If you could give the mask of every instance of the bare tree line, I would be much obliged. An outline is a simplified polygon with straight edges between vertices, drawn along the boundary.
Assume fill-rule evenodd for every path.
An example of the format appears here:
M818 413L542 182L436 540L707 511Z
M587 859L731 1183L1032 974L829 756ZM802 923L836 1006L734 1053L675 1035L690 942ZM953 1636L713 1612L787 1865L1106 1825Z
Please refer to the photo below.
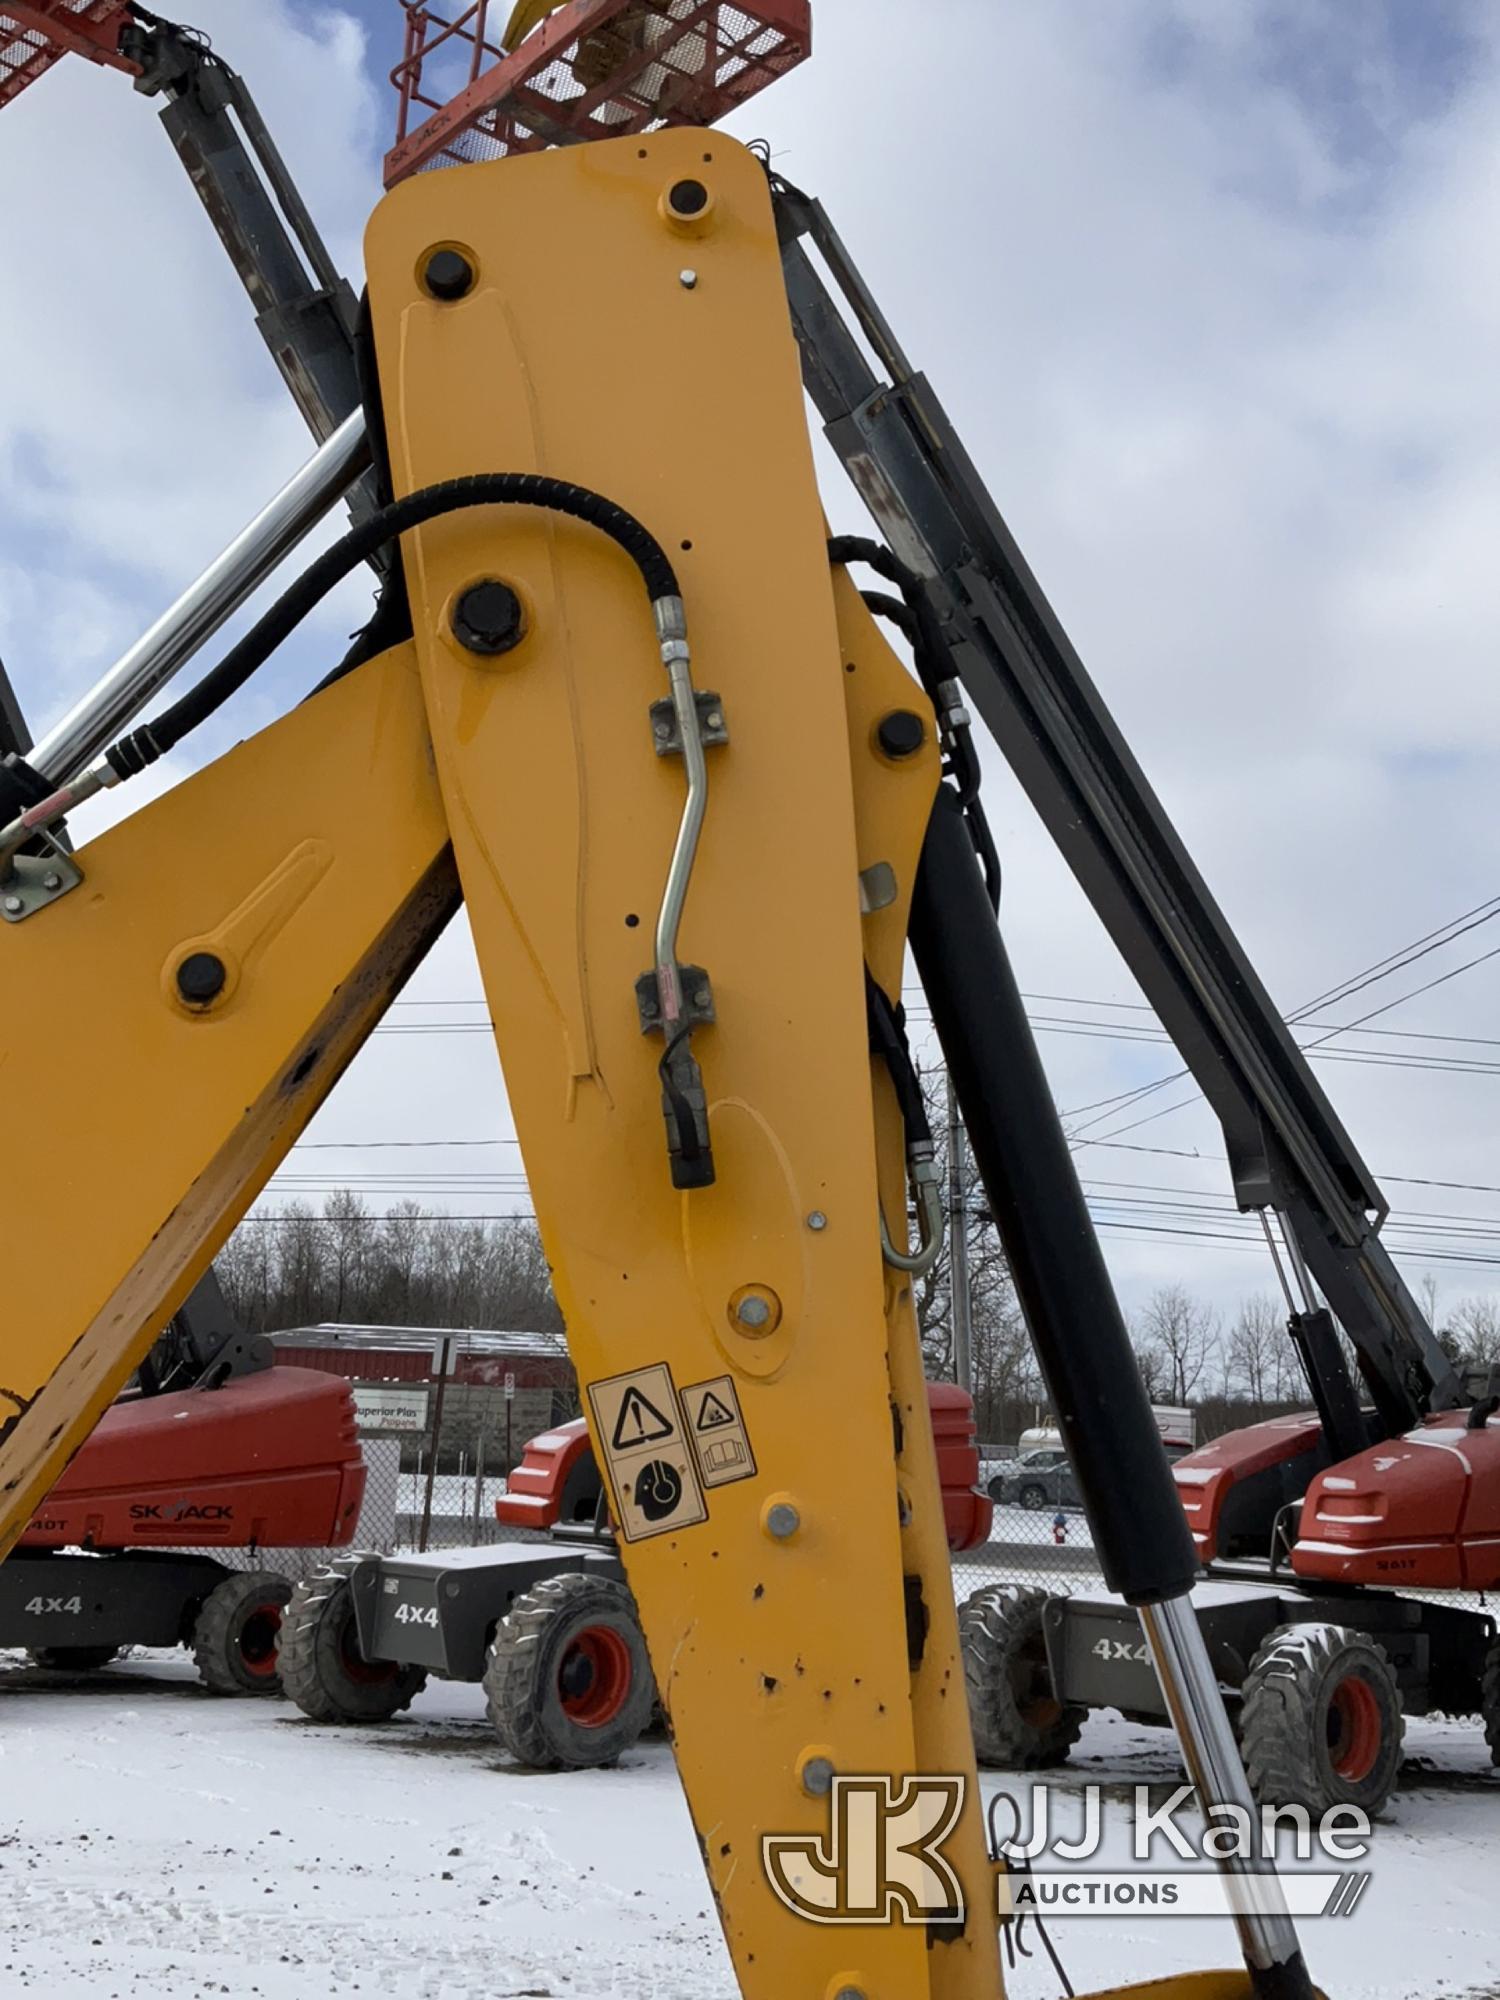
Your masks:
M217 1270L233 1311L253 1331L275 1331L329 1321L355 1324L482 1328L562 1336L563 1330L536 1224L526 1216L491 1222L426 1209L414 1201L395 1202L376 1218L357 1194L339 1189L327 1198L320 1213L303 1201L247 1218L217 1259Z
M1285 1307L1268 1293L1243 1298L1229 1323L1211 1306L1178 1283L1157 1288L1133 1323L1132 1334L1142 1372L1154 1402L1198 1406L1201 1436L1210 1437L1251 1419L1247 1411L1268 1415L1309 1406L1308 1388L1288 1333ZM1461 1371L1478 1372L1500 1365L1500 1301L1486 1295L1468 1295L1444 1308L1436 1282L1429 1274L1418 1287L1429 1320L1450 1358Z
M526 1216L491 1222L427 1209L413 1201L396 1202L377 1218L357 1194L339 1189L318 1210L301 1201L245 1221L222 1253L217 1266L232 1308L253 1331L273 1331L321 1322L489 1328L564 1336L537 1227ZM1160 1285L1130 1321L1131 1340L1152 1402L1197 1408L1200 1438L1309 1404L1309 1396L1280 1302L1266 1292L1243 1297L1229 1318L1182 1283ZM969 1161L964 1225L969 1256L973 1381L979 1435L988 1442L1010 1442L1047 1410L1047 1399L1004 1252ZM1476 1370L1500 1364L1500 1300L1465 1295L1444 1311L1433 1279L1418 1286L1433 1325L1455 1362ZM916 1286L916 1305L927 1373L935 1379L953 1378L952 1246L947 1241L933 1268ZM934 1138L946 1170L946 1132L936 1079L930 1079Z

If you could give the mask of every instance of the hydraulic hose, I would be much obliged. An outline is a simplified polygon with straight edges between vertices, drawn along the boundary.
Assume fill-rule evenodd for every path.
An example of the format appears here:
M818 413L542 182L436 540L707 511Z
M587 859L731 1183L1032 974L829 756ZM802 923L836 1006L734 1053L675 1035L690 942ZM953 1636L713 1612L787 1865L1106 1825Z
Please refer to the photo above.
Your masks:
M870 612L894 624L910 645L919 679L938 713L949 761L948 770L956 785L974 845L982 864L991 907L999 913L1002 866L979 796L982 773L942 626L923 581L883 544L868 537L842 536L829 538L828 557L835 566L863 563L896 587L899 597L869 590L860 594Z
M635 563L652 604L681 596L676 573L658 541L633 515L597 493L546 475L500 473L471 475L424 488L382 509L356 525L312 564L199 683L151 723L125 735L105 752L105 760L119 779L131 777L173 749L240 689L320 602L341 581L376 552L409 531L441 516L480 505L516 505L536 507L583 521L609 536Z

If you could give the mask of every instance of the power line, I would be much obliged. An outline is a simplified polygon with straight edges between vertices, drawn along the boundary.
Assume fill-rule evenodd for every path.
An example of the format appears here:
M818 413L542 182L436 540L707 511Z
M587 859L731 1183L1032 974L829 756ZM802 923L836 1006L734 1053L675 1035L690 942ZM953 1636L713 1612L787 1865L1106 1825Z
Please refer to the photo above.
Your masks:
M1374 1010L1368 1014L1323 1037L1324 1041L1332 1039L1334 1035L1350 1031L1424 993L1500 955L1499 945ZM1169 1115L1198 1101L1203 1093L1196 1088L1188 1097L1129 1124L1114 1128L1105 1138L1115 1138ZM1413 1060L1406 1063L1394 1063L1386 1066L1418 1068L1438 1068L1438 1064ZM1180 1070L1170 1077L1161 1079L1150 1089L1156 1089L1187 1074L1187 1070ZM1346 1060L1356 1060L1356 1057L1346 1052L1331 1052L1328 1059L1336 1059L1341 1053ZM1311 1054L1321 1047L1321 1042L1305 1046L1304 1053ZM1084 1145L1099 1143L1085 1140ZM1484 1073L1476 1071L1463 1073ZM1291 1022L1299 1017L1293 1016Z
M1305 1053L1321 1061L1448 1074L1500 1076L1500 1062L1453 1055L1423 1055L1408 1051L1358 1048L1326 1051L1319 1042L1298 1044ZM1056 1017L1028 1016L1029 1024L1036 1033L1115 1041L1144 1046L1172 1046L1165 1030L1130 1027L1084 1018L1065 1020ZM375 1029L376 1035L425 1036L492 1035L490 1023L418 1023ZM1069 1117L1144 1097L1189 1073L1178 1069L1168 1077L1122 1091L1063 1114ZM1500 1048L1500 1038L1454 1037L1424 1034L1420 1039ZM1361 1021L1330 1029L1325 1041L1363 1026ZM1435 986L1483 961L1478 958L1430 983ZM1368 1032L1398 1038L1401 1031L1372 1029ZM1377 1014L1404 1003L1410 995L1391 1002ZM1085 1133L1096 1119L1075 1130ZM1500 947L1483 957L1500 955Z
M315 1140L300 1138L291 1152L399 1152L408 1148L428 1150L434 1146L520 1146L519 1138L319 1138Z
M1117 1138L1123 1134L1133 1131L1197 1102L1201 1096L1201 1091L1195 1090L1189 1096L1133 1122L1114 1128L1112 1132L1097 1140L1083 1140L1079 1143L1084 1147L1106 1143L1108 1139ZM1165 1081L1176 1081L1175 1077ZM1185 1070L1178 1075L1186 1075Z
M489 1138L441 1138L402 1140L357 1140L318 1142L299 1142L293 1151L348 1151L462 1148L519 1147L520 1141L515 1136L498 1136ZM1426 1176L1420 1177L1380 1171L1377 1176L1382 1182L1438 1188L1453 1191L1470 1191L1500 1194L1500 1184L1477 1183ZM1218 1156L1187 1149L1131 1145L1100 1139L1088 1144L1104 1149L1190 1160L1221 1166L1222 1162Z
M1492 897L1363 970L1338 986L1329 989L1302 1008L1294 1018L1300 1018L1320 1006L1334 1004L1412 963L1500 914L1500 897Z
M1140 1038L1171 1042L1156 1019L1156 1010L1145 1001L1125 1002L1094 997L1027 992L1022 997L1028 1001L1087 1009L1150 1014L1155 1025L1116 1024L1087 1017L1028 1015L1031 1025L1079 1026ZM1500 1048L1500 1037L1459 1035L1409 1029L1371 1029L1369 1034L1403 1040L1423 1040ZM482 996L470 999L444 998L394 1001L391 1008L456 1008L487 1009L488 1003ZM1344 1032L1356 1024L1337 1024L1315 1020L1300 1014L1290 1018L1311 1029ZM920 1002L907 1001L903 1008L909 1018L931 1021L931 1008ZM492 1023L487 1014L482 1022L459 1024L465 1031L492 1032ZM402 1024L404 1030L416 1025L431 1028L450 1026L444 1023Z
M535 1210L521 1209L498 1213L467 1213L367 1214L349 1218L330 1218L315 1214L297 1215L259 1211L242 1218L242 1225L291 1228L340 1226L366 1228L395 1223L410 1227L448 1227L458 1229L475 1225L536 1223ZM1265 1248L1256 1236L1227 1229L1199 1228L1166 1221L1152 1222L1107 1216L1094 1218L1097 1230L1107 1238L1130 1240L1144 1235L1181 1249L1211 1250L1217 1255L1228 1249L1263 1257ZM1412 1245L1403 1253L1426 1263L1485 1271L1500 1267L1500 1255Z
M1500 914L1500 897L1493 897L1452 920L1313 999L1286 1018L1287 1026L1299 1024L1320 1007L1337 1003L1391 975ZM1122 1094L1121 1106L1128 1095L1137 1101L1189 1074L1185 1067L1138 1088L1134 1093ZM1440 977L1346 1026L1357 1027L1444 981ZM1165 1116L1196 1101L1201 1092L1195 1091L1192 1096L1118 1130L1126 1132ZM1488 953L1466 963L1444 978L1458 976L1496 953ZM1324 1040L1347 1030L1335 1027ZM1104 1100L1080 1109L1099 1109ZM1067 1112L1061 1114L1065 1119L1077 1113Z

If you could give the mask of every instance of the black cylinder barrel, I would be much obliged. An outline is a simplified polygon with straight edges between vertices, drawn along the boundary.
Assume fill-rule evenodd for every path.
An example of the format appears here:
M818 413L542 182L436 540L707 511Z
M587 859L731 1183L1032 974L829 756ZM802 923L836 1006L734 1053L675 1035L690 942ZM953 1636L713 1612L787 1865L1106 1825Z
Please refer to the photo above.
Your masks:
M924 845L911 919L910 941L981 1176L1085 1508L1106 1583L1133 1604L1154 1603L1187 1592L1198 1566L1141 1377L984 883L960 803L946 786L939 793Z

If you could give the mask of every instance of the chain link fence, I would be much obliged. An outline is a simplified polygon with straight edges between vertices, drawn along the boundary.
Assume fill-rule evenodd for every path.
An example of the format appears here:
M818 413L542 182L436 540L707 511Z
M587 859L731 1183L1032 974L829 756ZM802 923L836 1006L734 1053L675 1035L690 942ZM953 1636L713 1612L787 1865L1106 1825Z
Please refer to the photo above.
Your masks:
M367 1480L359 1521L347 1548L204 1548L196 1551L236 1569L271 1568L299 1581L350 1550L379 1553L429 1552L535 1539L534 1531L506 1528L496 1519L495 1505L505 1495L510 1468L522 1460L529 1440L580 1414L575 1383L566 1357L530 1367L528 1380L502 1365L461 1366L443 1334L431 1335L432 1372L424 1379L351 1378Z
M1002 1582L1064 1595L1104 1588L1104 1581L1075 1481L1060 1446L1013 1439L981 1442L979 1488L994 1500L989 1538L975 1548L956 1553L953 1560L955 1594L961 1602L983 1586Z

